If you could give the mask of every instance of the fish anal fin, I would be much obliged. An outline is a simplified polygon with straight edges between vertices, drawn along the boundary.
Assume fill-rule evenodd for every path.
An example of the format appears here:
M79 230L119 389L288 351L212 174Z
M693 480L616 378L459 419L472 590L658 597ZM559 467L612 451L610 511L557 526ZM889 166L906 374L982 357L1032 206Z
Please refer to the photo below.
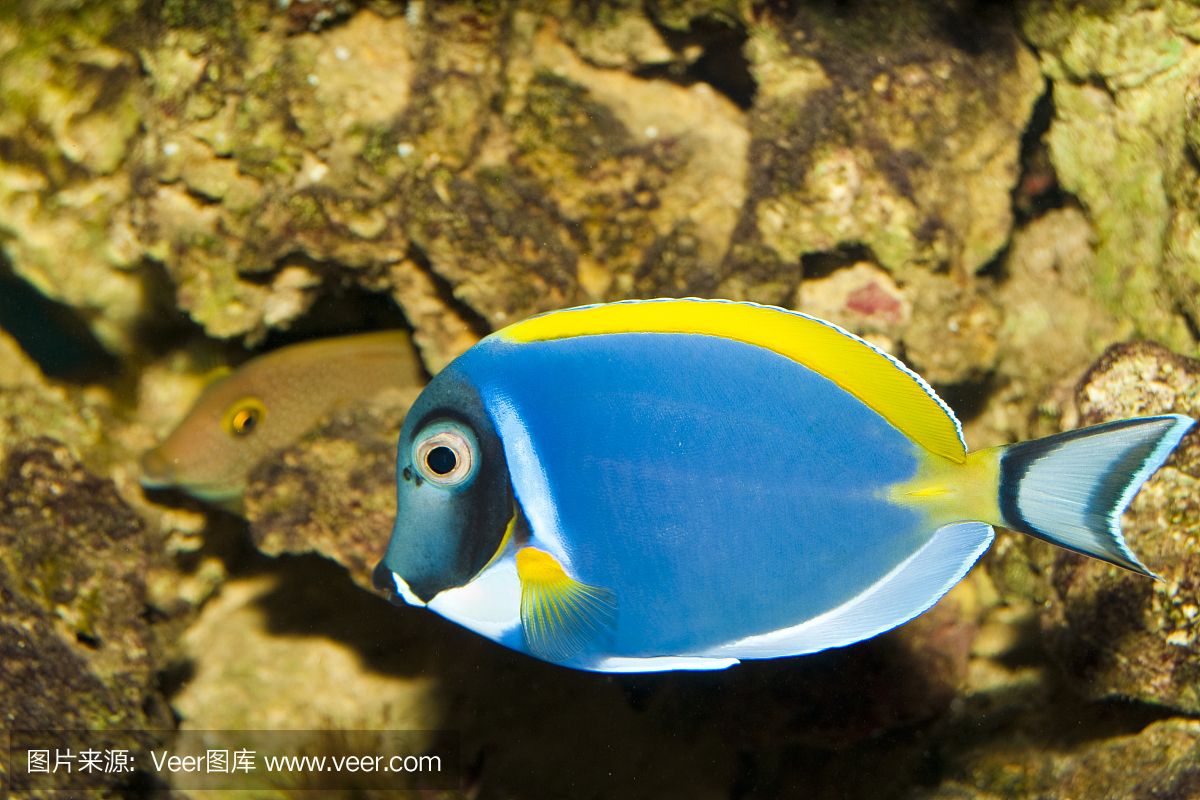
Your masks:
M749 637L720 646L702 654L709 657L766 658L805 654L847 645L870 638L905 623L927 610L964 577L993 540L993 530L989 525L977 522L948 524L937 530L926 544L876 583L845 603L811 619L785 629Z
M613 591L574 580L551 554L534 547L524 547L516 554L516 564L521 586L520 616L526 642L532 654L547 661L564 662L578 654L597 636L615 627L617 607L616 597Z

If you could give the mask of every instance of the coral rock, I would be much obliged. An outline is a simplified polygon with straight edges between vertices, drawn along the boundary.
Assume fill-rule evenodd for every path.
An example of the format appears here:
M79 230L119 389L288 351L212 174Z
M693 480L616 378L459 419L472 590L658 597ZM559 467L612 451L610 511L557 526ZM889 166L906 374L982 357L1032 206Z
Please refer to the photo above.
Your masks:
M357 405L337 412L298 443L260 465L253 471L245 497L245 511L256 545L269 555L316 552L344 566L359 585L371 590L371 572L382 554L395 515L395 443L406 411L415 397L415 392L388 392L372 405Z
M1123 527L1133 550L1164 579L1160 583L1106 564L1062 552L1054 554L1048 574L1049 599L1041 615L1048 651L1091 695L1131 697L1193 713L1200 711L1200 562L1200 433L1192 430L1169 461L1140 491L1124 518ZM1182 357L1153 344L1140 343L1111 347L1083 380L1076 394L1080 425L1132 416L1174 412L1200 417L1200 361Z
M48 438L37 438L11 448L0 467L0 662L0 719L7 729L46 730L146 731L96 741L109 747L128 749L137 754L166 737L153 729L167 729L173 724L157 683L157 672L162 666L160 651L146 616L144 576L154 560L152 540L140 518L121 500L111 482L94 476L78 463L65 446ZM94 785L116 785L128 777L115 773Z

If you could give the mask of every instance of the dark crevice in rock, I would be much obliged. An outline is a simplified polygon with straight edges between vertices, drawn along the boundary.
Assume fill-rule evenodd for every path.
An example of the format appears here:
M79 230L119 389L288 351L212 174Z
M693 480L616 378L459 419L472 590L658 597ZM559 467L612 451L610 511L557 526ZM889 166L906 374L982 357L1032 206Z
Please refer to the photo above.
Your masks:
M1012 39L1008 34L1015 26L1013 5L1005 0L970 0L964 3L956 3L941 9L938 19L939 32L945 41L965 53L975 56L1012 47Z
M197 202L201 207L221 207L224 201L223 198L207 194L196 188L184 181L181 184L186 195Z
M817 253L808 253L801 257L802 276L804 280L818 279L827 277L839 269L845 268L860 262L878 263L870 247L859 243L845 244L834 250Z
M75 632L75 638L78 643L89 650L97 650L100 648L101 644L100 640L96 637L83 632Z
M423 249L413 242L407 254L408 258L430 277L438 292L439 298L447 307L451 308L458 317L470 326L471 331L477 336L481 338L492 332L492 326L481 314L454 295L451 284L433 269L432 263Z
M1021 225L1050 211L1067 205L1071 196L1061 188L1044 137L1049 130L1055 115L1053 92L1048 83L1044 91L1035 104L1021 141L1020 154L1021 174L1012 193L1012 206L1016 224Z
M1181 303L1177 303L1175 307L1177 313L1181 317L1191 336L1194 341L1200 342L1200 321L1192 317L1186 307Z
M156 673L156 686L165 698L171 699L176 695L189 683L194 679L196 672L196 666L194 661L190 659L180 659L168 664Z
M165 265L161 261L145 258L136 269L142 285L142 313L135 324L134 337L150 356L162 355L182 345L187 339L205 336L203 328L177 307L176 287Z
M997 284L1001 283L1008 277L1007 266L1007 260L1011 247L1011 236L992 258L976 271L976 277L992 281Z
M683 86L704 82L745 111L752 107L757 89L744 48L749 35L743 27L708 18L694 19L686 32L665 27L656 22L657 27L664 40L675 52L683 52L686 48L699 46L703 53L691 64L675 63L650 65L637 70L634 74L642 78L668 80Z
M347 279L327 277L324 286L317 288L317 299L310 308L290 323L286 330L271 330L261 347L254 349L264 351L309 339L355 334L379 330L411 329L412 327L389 295L365 289Z
M941 385L934 387L939 395L950 407L960 421L966 422L976 417L985 411L988 403L997 390L997 376L992 372L982 378L949 385Z
M0 257L0 327L9 333L49 378L83 384L105 381L115 377L119 371L119 361L98 341L80 310L48 298L15 274L8 262Z

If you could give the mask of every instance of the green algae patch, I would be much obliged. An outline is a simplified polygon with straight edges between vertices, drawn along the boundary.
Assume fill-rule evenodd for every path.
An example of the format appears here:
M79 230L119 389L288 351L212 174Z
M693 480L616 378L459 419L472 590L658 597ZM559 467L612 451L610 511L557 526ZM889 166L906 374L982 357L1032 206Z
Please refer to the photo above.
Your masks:
M764 177L751 197L757 208L757 236L788 260L852 245L868 248L882 266L904 281L914 272L949 266L953 271L972 274L999 252L1012 227L1008 190L1016 182L1017 152L1013 147L1043 87L1036 62L1005 15L984 13L964 24L959 42L933 5L916 3L879 13L861 13L835 18L813 9L800 9L777 24L752 27L746 50L759 83L755 106L755 172Z
M1184 351L1194 344L1180 307L1195 318L1194 302L1188 293L1191 264L1185 259L1194 218L1196 167L1186 154L1184 127L1187 87L1200 67L1200 50L1193 35L1200 15L1194 5L1173 1L1150 7L1124 2L1097 5L1061 3L1047 0L1022 6L1022 30L1038 51L1043 70L1051 81L1055 117L1046 138L1060 185L1082 201L1096 230L1096 278L1109 312L1128 322L1136 333Z

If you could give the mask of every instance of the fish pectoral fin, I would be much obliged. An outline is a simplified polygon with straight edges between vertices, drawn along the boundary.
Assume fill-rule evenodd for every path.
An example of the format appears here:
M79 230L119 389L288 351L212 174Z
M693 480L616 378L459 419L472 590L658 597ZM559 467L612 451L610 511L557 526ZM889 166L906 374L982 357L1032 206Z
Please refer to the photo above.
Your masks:
M526 546L516 554L517 570L521 585L520 616L526 642L532 654L547 661L563 662L578 654L594 637L613 628L616 622L617 602L615 594L607 589L582 583L570 577L554 557L542 550Z

